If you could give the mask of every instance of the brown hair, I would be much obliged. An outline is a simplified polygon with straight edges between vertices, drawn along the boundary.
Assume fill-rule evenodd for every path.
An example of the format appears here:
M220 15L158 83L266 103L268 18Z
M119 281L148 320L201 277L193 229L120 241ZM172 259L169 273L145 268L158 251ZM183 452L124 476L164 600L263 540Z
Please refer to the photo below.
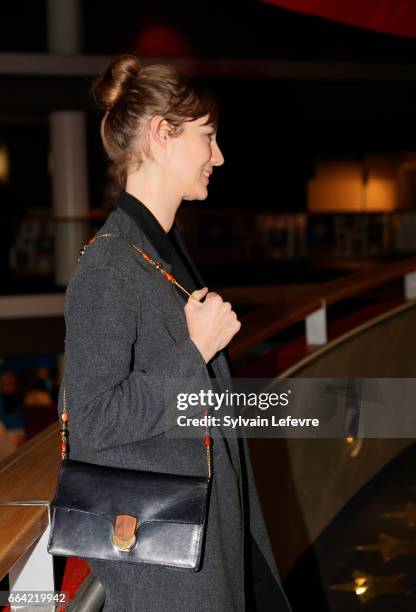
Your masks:
M169 65L153 65L143 66L134 54L124 54L114 58L104 73L95 79L91 91L94 98L100 107L106 111L101 124L101 134L103 145L110 162L108 170L110 181L108 195L113 201L121 189L125 187L127 172L132 163L141 163L138 141L143 134L150 118L155 115L162 115L172 127L172 135L179 135L183 129L183 123L208 115L208 124L216 125L218 118L218 109L215 99L200 83L190 78L175 66Z

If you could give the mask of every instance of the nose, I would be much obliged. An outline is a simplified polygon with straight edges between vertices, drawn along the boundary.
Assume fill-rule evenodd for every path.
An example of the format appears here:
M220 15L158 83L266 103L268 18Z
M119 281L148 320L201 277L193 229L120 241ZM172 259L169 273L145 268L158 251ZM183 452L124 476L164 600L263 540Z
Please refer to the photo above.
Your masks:
M221 150L218 145L217 141L214 138L211 142L211 164L214 166L219 166L223 165L224 161L224 157Z

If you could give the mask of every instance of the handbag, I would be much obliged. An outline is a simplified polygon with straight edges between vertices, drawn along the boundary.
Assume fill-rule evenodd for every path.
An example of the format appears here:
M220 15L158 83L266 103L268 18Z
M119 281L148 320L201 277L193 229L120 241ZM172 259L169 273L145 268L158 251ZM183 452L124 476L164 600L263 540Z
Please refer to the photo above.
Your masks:
M199 570L206 523L207 508L212 475L212 439L207 427L203 441L207 463L207 476L199 476L170 474L98 465L69 459L67 450L68 432L68 417L66 390L64 385L61 437L61 465L54 499L51 505L51 526L47 549L50 554L60 556L71 556L119 562L153 564L176 569L195 571ZM141 255L171 282L192 297L163 267L121 234L98 234L81 250L80 255L98 238L120 238L125 240Z

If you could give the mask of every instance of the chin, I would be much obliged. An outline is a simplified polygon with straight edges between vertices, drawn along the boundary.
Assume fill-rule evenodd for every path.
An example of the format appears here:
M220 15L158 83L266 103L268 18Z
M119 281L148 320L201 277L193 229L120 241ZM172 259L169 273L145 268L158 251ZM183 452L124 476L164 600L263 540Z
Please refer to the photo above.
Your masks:
M208 197L208 193L207 193L203 195L199 195L201 196L195 198L195 200L203 201L207 199Z
M186 201L201 201L206 200L208 196L208 192L206 188L205 190L201 190L191 195L184 196L182 199Z

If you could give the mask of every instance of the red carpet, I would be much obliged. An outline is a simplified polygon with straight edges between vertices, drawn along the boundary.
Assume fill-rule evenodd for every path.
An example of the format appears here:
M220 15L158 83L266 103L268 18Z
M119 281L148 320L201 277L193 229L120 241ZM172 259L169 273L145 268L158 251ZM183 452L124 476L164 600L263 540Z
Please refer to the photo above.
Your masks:
M67 559L64 576L62 582L61 591L69 593L69 602L73 599L79 587L90 573L90 569L87 563L84 559L72 557ZM57 611L61 612L61 610Z

